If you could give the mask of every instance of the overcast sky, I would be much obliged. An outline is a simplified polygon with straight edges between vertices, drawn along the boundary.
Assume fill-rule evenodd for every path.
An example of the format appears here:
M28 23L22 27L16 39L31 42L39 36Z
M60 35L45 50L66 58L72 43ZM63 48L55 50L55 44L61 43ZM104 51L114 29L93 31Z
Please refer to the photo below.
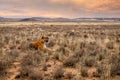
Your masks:
M115 17L120 18L120 0L0 0L0 16L5 17L38 17L36 16L41 17L39 16L48 17L61 17L72 18L83 17L81 18L88 17Z

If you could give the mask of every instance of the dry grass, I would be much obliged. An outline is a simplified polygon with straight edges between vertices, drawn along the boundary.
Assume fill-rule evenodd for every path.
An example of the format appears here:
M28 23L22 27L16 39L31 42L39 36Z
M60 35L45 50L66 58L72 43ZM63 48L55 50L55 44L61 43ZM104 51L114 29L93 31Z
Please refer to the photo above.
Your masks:
M18 23L18 24L14 22L15 23L4 24L0 24L0 80L14 80L12 79L19 80L59 80L94 80L116 80L120 79L120 25L118 22L117 24L113 23L95 23L95 25L87 23L83 25L81 24L76 23L72 25L69 24L65 25L56 23L57 25L53 24L47 25L49 24L41 25L43 24L38 24L38 22L30 24L29 22ZM48 47L54 50L55 51L43 51L31 49L29 47L30 42L35 41L43 34L47 35L50 39L50 43L46 46Z

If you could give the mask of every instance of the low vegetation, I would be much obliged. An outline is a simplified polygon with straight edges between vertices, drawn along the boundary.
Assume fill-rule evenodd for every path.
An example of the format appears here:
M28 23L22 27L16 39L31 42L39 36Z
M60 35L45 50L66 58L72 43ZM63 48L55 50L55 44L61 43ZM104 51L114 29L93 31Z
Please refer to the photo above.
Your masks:
M4 26L0 25L0 80L119 80L120 78L120 26L119 24L113 25L108 25L108 23L107 23L103 25L76 25L78 26L72 25L44 25L34 24L30 25L14 25L13 23L13 26L9 25ZM29 46L30 42L35 41L44 34L50 38L49 44L48 42L47 47L48 47L54 50L52 51L43 51L32 49L29 48Z

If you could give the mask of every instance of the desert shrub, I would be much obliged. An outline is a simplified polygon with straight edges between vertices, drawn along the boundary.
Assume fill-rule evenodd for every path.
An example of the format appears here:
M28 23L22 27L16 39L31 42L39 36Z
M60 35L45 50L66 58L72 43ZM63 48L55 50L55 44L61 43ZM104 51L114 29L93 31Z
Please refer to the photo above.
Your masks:
M19 78L17 77L22 78L29 77L30 79L31 80L43 80L43 75L40 71L34 70L34 67L28 66L22 66L20 70L19 69L20 73L20 74L17 75L16 78Z
M0 77L3 76L5 76L7 72L6 70L8 67L9 66L7 62L3 61L0 60Z
M60 52L60 55L68 56L69 54L69 50L64 47L66 46L63 45L55 51L58 52L55 54L59 54Z
M49 47L53 47L55 44L55 42L54 41L50 41L47 46Z
M13 61L14 63L14 61L18 55L16 53L12 52L7 52L6 55L1 59L4 61L8 63L8 65L12 63Z
M118 43L120 43L120 38L118 36L116 39L117 44Z
M85 46L85 42L81 42L80 45L80 49L83 49Z
M11 38L6 35L4 38L4 43L7 44L9 43L10 39Z
M75 32L70 32L69 31L68 36L75 36Z
M98 57L99 62L100 61L104 59L105 57L105 55L103 54L99 54Z
M24 56L22 60L22 64L21 62L22 66L38 66L40 64L41 60L41 56L37 54L29 54L25 56Z
M94 57L90 58L89 57L85 59L85 66L90 67L91 67L95 64L95 60Z
M54 59L59 60L59 53L55 53L53 57Z
M78 61L78 59L72 56L63 61L63 65L66 67L75 67L75 66Z
M96 56L98 52L96 49L94 50L89 52L89 55L92 56Z
M76 47L74 46L78 46L76 45L78 44L73 42L71 45L69 45L70 50L72 51L76 51Z
M60 45L64 47L64 48L68 46L67 41L61 44L63 45Z
M59 67L55 69L53 73L53 78L58 79L64 76L64 71L62 67Z
M65 54L66 52L65 48L66 47L62 46L56 51L63 53L61 54Z
M31 72L31 67L29 66L22 66L20 70L19 69L20 74L16 76L18 77L19 76L21 78L28 77Z
M42 65L42 69L45 71L47 71L47 65L45 63Z
M113 54L110 59L111 68L110 73L111 76L120 75L120 55L118 54Z
M1 42L0 43L0 48L4 47L5 44Z
M45 57L45 62L48 62L50 58L49 55Z
M22 44L19 46L19 48L20 50L25 51L31 49L29 47L30 43L24 41L20 43Z
M107 49L99 48L97 51L97 55L95 56L98 61L106 60L105 59L107 56L108 58L109 53Z
M4 56L3 53L3 51L1 47L0 49L0 59Z
M109 49L113 49L114 47L114 43L112 42L108 42L106 45L107 48Z
M73 53L73 57L78 58L78 59L82 57L84 53L84 50L82 49L76 52L75 53L74 55Z
M30 80L43 80L43 74L39 71L31 71L33 72L29 73L29 76Z
M20 44L20 40L16 40L15 42L16 44Z
M16 45L10 45L10 48L11 50L16 49Z
M19 52L18 51L14 49L15 50L12 50L5 55L7 55L13 57L13 59L17 58L19 56Z
M88 38L88 35L86 34L84 34L84 38Z
M65 73L67 74L65 75L67 79L72 79L73 78L73 74L71 72L67 72L69 73Z
M90 56L96 56L96 55L98 51L97 52L98 45L96 43L92 42L86 44L87 52L88 52Z
M81 76L85 77L89 77L88 76L87 68L86 67L82 67L81 70Z
M96 70L97 71L93 72L93 76L96 77L101 77L103 75L104 71L103 67L102 66L98 66L97 65Z

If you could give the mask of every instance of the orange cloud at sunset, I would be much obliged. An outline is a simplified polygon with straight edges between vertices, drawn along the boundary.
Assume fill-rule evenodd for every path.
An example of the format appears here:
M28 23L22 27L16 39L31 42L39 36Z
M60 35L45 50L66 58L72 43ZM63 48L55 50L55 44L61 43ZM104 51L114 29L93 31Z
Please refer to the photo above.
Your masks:
M103 11L120 11L119 8L120 10L120 0L99 0L95 2L93 2L93 5L91 5L87 6L91 9L93 9Z
M0 0L0 16L10 17L13 16L11 17L16 17L29 16L27 17L33 16L37 16L54 17L67 17L71 18L76 17L120 17L120 0Z
M66 4L64 3L68 4L69 3L73 5L74 6L79 6L77 7L81 6L88 9L93 10L91 9L100 10L104 10L102 11L107 10L109 10L114 9L112 10L117 9L119 10L120 8L120 0L63 0L65 1L61 0L51 0L52 2L57 3L62 3Z

